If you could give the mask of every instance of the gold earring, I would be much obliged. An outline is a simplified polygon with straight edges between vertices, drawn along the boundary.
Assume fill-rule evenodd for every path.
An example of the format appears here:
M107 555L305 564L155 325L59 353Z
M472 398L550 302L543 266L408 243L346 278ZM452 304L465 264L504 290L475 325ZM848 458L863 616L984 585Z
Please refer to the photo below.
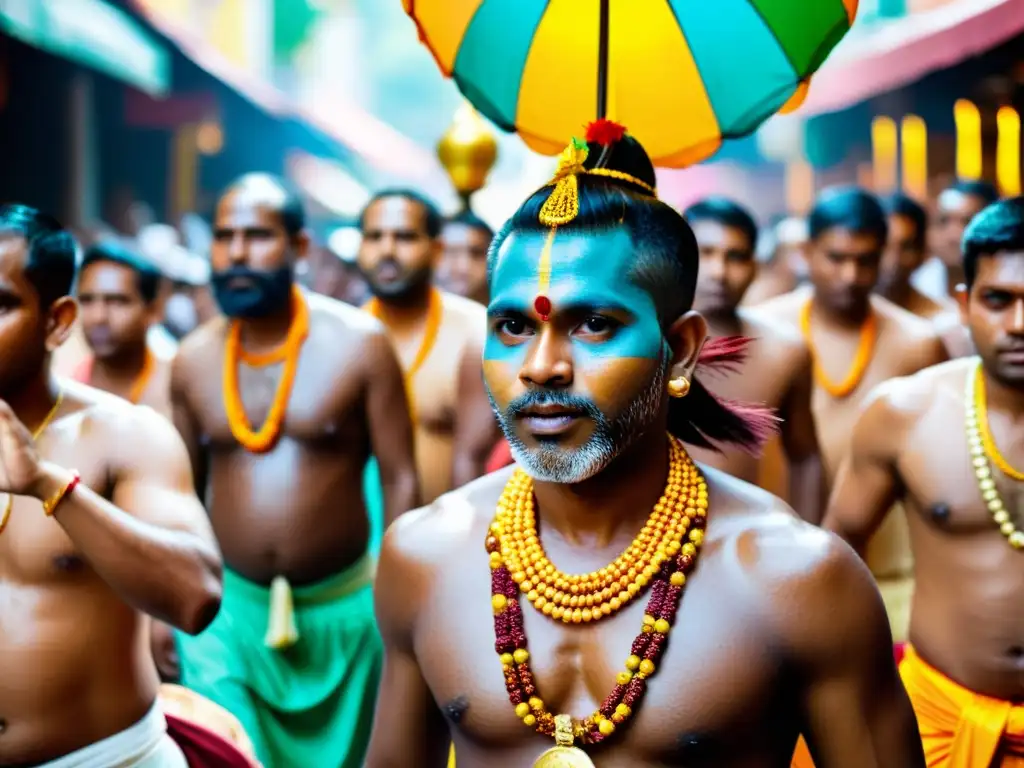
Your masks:
M680 376L669 381L667 387L668 393L671 397L678 398L682 398L686 396L690 390L690 382L685 376Z

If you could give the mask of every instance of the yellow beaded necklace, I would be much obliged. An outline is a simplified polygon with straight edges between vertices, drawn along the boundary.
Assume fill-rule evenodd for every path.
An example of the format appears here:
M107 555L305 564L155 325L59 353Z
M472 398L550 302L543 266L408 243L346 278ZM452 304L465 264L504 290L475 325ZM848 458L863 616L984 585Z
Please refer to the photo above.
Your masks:
M499 538L501 546L500 557L529 601L547 616L568 623L589 622L614 613L630 602L645 588L664 562L680 553L693 555L703 533L696 531L698 542L682 543L696 509L707 505L706 491L696 490L697 472L691 461L677 456L674 449L665 490L640 533L623 553L607 566L588 574L565 574L558 570L548 559L539 540L534 507L532 478L518 471L510 481L497 511L495 524L505 532Z
M492 575L492 605L495 617L496 642L507 691L517 715L525 725L555 739L556 745L535 762L535 768L551 765L592 766L592 760L573 743L600 744L626 722L646 692L646 680L655 673L686 583L703 540L708 508L707 485L680 442L670 437L670 466L665 490L640 533L626 551L610 565L589 574L564 574L547 559L537 534L533 502L533 481L519 470L508 481L486 541ZM566 623L595 621L616 612L649 585L651 594L641 628L613 690L592 715L580 720L549 712L535 687L518 598L521 592L543 614Z
M965 386L965 425L969 451L980 494L995 522L1012 547L1018 550L1024 549L1024 531L1019 530L1013 522L994 481L990 460L1003 472L1015 480L1024 479L1017 476L995 446L989 430L982 366L979 358L973 372L967 374Z

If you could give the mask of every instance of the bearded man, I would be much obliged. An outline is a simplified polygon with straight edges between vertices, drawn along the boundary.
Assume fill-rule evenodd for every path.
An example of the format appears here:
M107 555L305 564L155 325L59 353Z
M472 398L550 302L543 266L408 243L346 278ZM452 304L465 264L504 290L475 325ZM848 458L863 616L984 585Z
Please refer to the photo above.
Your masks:
M395 522L385 537L376 586L376 610L385 646L385 664L368 768L441 767L453 742L459 768L586 766L778 766L786 764L802 731L820 768L924 768L910 704L896 676L885 610L866 566L837 538L797 518L793 511L763 490L692 462L682 444L757 446L776 424L769 411L719 401L694 375L700 364L736 362L705 342L708 324L692 310L699 256L693 233L680 214L656 199L654 169L644 149L616 124L601 120L563 153L555 180L529 198L497 235L490 256L491 292L484 357L486 386L518 466L480 479Z

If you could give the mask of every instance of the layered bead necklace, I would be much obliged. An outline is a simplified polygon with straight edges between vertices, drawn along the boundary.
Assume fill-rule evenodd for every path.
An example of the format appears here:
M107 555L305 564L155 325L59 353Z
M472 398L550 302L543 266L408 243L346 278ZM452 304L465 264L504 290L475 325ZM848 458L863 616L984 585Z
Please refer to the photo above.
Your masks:
M572 744L600 744L625 723L641 700L665 646L687 580L703 542L708 508L707 484L679 441L670 435L670 465L665 490L639 535L620 557L607 566L589 574L563 574L546 558L536 527L532 479L519 469L508 480L486 540L492 574L492 600L496 640L508 695L518 717L537 732L555 738L556 746L540 757L534 767L562 765L584 768L594 765L587 755ZM581 720L550 713L538 694L531 667L519 598L520 593L542 614L564 623L591 623L617 612L650 585L650 595L642 625L613 689L595 713Z
M1002 455L992 437L988 420L984 376L980 358L971 372L967 374L965 386L965 425L969 451L980 494L1000 531L1015 550L1024 549L1024 532L1016 527L995 484L991 463L995 464L1005 475L1018 482L1024 478L1024 474L1014 469Z

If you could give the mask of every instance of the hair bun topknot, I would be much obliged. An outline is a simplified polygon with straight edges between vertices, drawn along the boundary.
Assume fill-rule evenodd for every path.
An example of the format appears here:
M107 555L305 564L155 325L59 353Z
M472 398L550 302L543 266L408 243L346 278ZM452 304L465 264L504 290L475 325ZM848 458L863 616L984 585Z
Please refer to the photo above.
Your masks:
M589 153L583 164L588 171L599 168L617 172L641 180L647 187L656 188L656 177L653 165L646 151L640 143L629 134L626 127L613 121L601 118L589 124L585 135ZM631 186L628 181L609 178L610 183L618 183L623 186Z

